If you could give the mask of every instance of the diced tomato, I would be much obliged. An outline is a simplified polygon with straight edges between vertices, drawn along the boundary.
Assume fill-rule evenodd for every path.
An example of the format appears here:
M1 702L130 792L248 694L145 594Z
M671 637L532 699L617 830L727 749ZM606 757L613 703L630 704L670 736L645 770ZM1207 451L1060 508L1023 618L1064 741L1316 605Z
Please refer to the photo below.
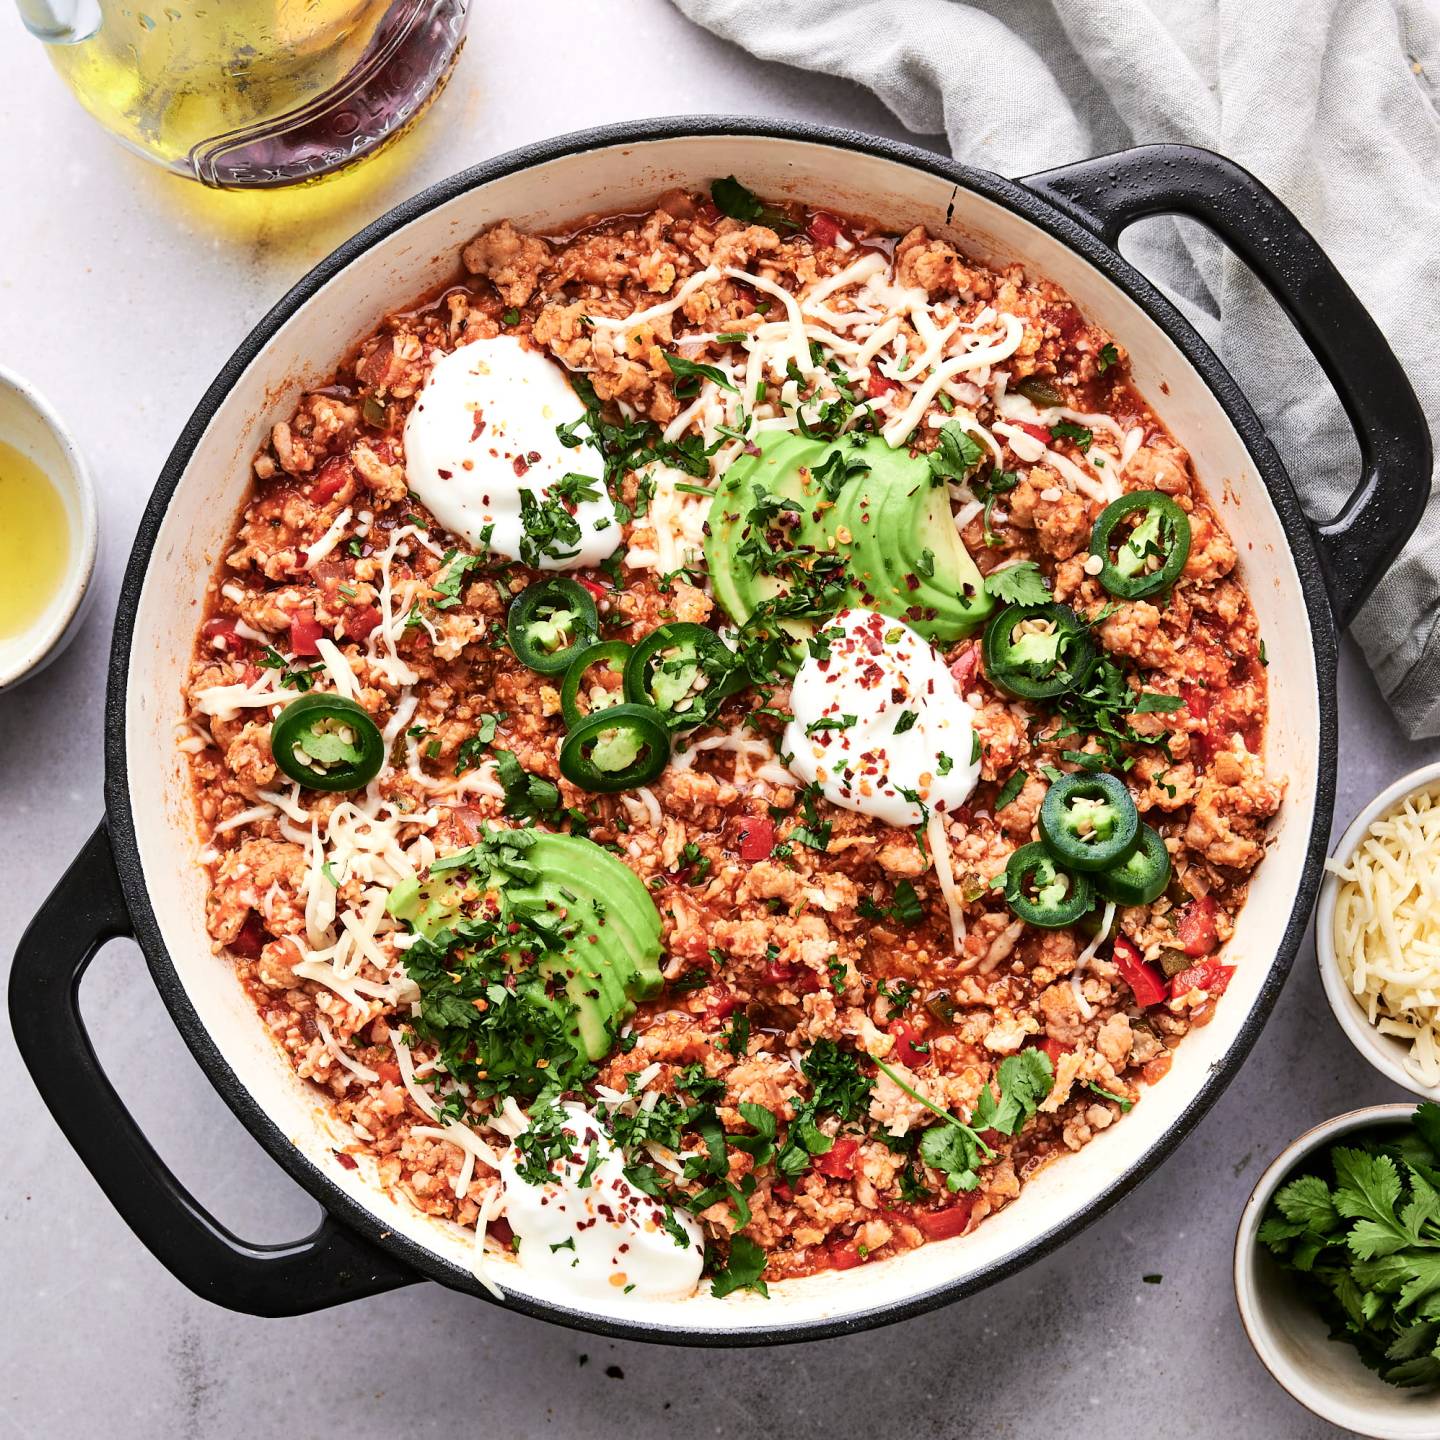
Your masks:
M950 667L950 673L962 695L969 689L979 668L981 653L979 644L972 644L965 649Z
M401 1084L401 1074L398 1064L392 1061L383 1061L377 1063L374 1068L380 1080L394 1085Z
M718 224L723 217L723 213L710 199L703 199L698 202L698 210L706 222L712 225Z
M242 683L248 686L252 686L261 678L261 671L259 667L253 663L247 663L242 674Z
M1053 434L1049 428L1017 420L1012 422L1032 437L1048 446L1053 443Z
M1181 684L1180 694L1189 713L1198 720L1205 720L1214 699L1206 688L1197 684Z
M782 1180L776 1180L772 1186L772 1193L784 1203L788 1204L793 1202L794 1194L789 1184Z
M229 947L234 953L246 958L257 958L271 938L257 912L251 910Z
M1070 1047L1065 1046L1055 1038L1047 1036L1032 1047L1042 1050L1050 1061L1053 1070L1058 1067L1061 1056L1070 1052Z
M819 989L821 984L819 976L808 967L795 965L788 962L772 961L767 963L761 973L762 982L769 984L788 987L802 994L813 993Z
M807 234L817 244L829 246L834 244L838 236L844 233L844 226L838 218L824 211L815 211L809 217L806 228Z
M322 506L329 502L344 486L350 478L350 464L344 457L332 457L323 465L310 489L309 498L315 505Z
M1182 911L1177 922L1177 935L1180 947L1188 956L1199 957L1207 955L1214 951L1218 942L1216 902L1212 896L1207 895L1193 902Z
M946 1208L935 1211L917 1211L913 1213L914 1222L930 1241L955 1237L964 1233L968 1228L975 1201L973 1196L965 1196Z
M1166 997L1166 986L1160 971L1152 964L1144 961L1138 948L1123 936L1116 936L1113 947L1113 960L1122 977L1131 988L1139 1005L1143 1008L1149 1008L1162 1002Z
M290 643L291 649L296 656L305 657L314 657L319 655L317 641L324 636L325 630L311 612L307 615L297 614L291 616Z
M342 632L346 638L358 642L364 641L380 625L382 617L379 608L373 605L352 606L346 610L342 623Z
M493 1237L504 1247L511 1247L515 1238L511 1223L502 1215L489 1221L486 1228L487 1235Z
M898 1062L912 1069L924 1064L929 1058L927 1053L915 1048L916 1033L905 1021L895 1020L888 1027L888 1033L894 1038L893 1056Z
M600 583L593 580L577 577L579 582L598 602L608 598L612 592L609 588Z
M898 391L902 388L899 383L883 375L876 369L872 367L869 372L869 377L867 383L867 395L871 398L880 398L894 391Z
M733 993L723 981L716 981L711 988L712 997L707 1005L707 1015L712 1020L722 1020L728 1018L734 1011L743 1007L745 1001Z
M775 840L775 824L768 816L747 816L739 823L737 852L742 860L753 863L768 858L773 851Z
M210 645L231 655L240 655L245 652L246 644L235 628L235 621L228 617L216 617L206 621L202 627L202 635Z
M823 1155L816 1157L813 1162L814 1169L830 1178L839 1179L847 1179L853 1177L855 1160L859 1145L858 1140L850 1136L840 1136L835 1141L831 1149Z
M831 1242L826 1251L830 1267L835 1270L848 1270L865 1262L859 1251L857 1244L853 1241L844 1242Z
M1205 991L1213 998L1223 995L1236 967L1223 964L1218 959L1207 959L1173 976L1170 982L1170 998L1177 998L1197 989Z

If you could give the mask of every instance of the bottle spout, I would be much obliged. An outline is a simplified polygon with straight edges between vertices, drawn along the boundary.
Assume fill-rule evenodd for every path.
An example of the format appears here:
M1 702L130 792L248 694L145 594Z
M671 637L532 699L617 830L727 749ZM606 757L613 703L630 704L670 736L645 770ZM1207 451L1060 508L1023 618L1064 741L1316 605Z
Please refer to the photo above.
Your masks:
M48 44L73 44L89 39L101 28L103 17L99 0L17 0L22 21L31 34Z

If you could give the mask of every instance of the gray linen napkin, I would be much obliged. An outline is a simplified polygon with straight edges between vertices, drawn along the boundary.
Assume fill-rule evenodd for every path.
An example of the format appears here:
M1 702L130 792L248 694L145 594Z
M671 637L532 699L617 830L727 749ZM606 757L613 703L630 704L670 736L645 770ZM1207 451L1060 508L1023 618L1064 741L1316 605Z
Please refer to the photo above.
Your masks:
M1140 142L1196 143L1226 154L1259 176L1296 212L1358 292L1404 363L1433 427L1440 436L1440 235L1440 0L879 0L674 0L686 15L763 58L847 77L871 88L912 131L946 134L956 159L1015 176ZM1155 220L1133 228L1123 246L1131 259L1167 291L1235 375L1263 420L1313 516L1329 518L1360 472L1355 444L1332 391L1260 284L1206 232L1187 222ZM1401 724L1414 737L1440 734L1440 489L1432 480L1431 501L1419 531L1354 623L1354 632Z

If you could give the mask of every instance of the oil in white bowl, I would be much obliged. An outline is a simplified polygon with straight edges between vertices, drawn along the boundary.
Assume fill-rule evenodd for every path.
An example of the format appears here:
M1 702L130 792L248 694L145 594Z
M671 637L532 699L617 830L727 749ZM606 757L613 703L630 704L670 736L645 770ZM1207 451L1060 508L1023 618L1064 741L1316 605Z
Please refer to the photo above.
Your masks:
M0 640L12 639L28 632L39 620L64 582L71 554L71 526L63 498L51 480L32 459L0 439Z

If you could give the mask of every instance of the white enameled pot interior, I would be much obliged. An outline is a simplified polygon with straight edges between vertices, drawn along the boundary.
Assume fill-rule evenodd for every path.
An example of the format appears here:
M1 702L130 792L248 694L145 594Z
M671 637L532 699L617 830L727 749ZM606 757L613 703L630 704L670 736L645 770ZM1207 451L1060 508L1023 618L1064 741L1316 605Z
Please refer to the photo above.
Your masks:
M1272 661L1268 769L1289 782L1272 849L1257 878L1227 957L1239 968L1215 1020L1180 1046L1172 1071L1123 1122L1030 1182L1020 1200L964 1237L881 1263L774 1286L769 1302L748 1293L717 1301L705 1291L684 1302L636 1303L626 1296L585 1308L600 1318L708 1330L756 1329L835 1319L898 1303L998 1266L1085 1211L1161 1142L1235 1043L1282 942L1304 860L1316 800L1319 718L1315 656L1299 581L1283 528L1244 445L1212 393L1166 334L1113 282L1051 235L997 204L907 164L821 142L749 136L704 136L621 143L553 159L471 189L409 222L357 257L288 319L230 389L195 448L159 530L138 607L128 673L126 751L139 854L158 924L191 1002L239 1080L304 1156L393 1230L467 1269L471 1238L381 1194L364 1165L352 1172L338 1165L324 1112L278 1054L223 961L213 956L204 927L204 873L175 728L186 661L206 588L249 481L249 461L273 423L289 414L303 387L323 381L343 352L383 316L451 276L459 248L477 229L506 216L523 228L556 229L586 212L642 210L670 185L705 186L713 176L736 173L762 194L793 194L835 210L867 213L900 230L920 222L989 260L1020 263L1063 286L1085 312L1118 334L1131 353L1137 384L1190 453L1237 543ZM567 1297L509 1264L502 1282L515 1292L573 1309Z

